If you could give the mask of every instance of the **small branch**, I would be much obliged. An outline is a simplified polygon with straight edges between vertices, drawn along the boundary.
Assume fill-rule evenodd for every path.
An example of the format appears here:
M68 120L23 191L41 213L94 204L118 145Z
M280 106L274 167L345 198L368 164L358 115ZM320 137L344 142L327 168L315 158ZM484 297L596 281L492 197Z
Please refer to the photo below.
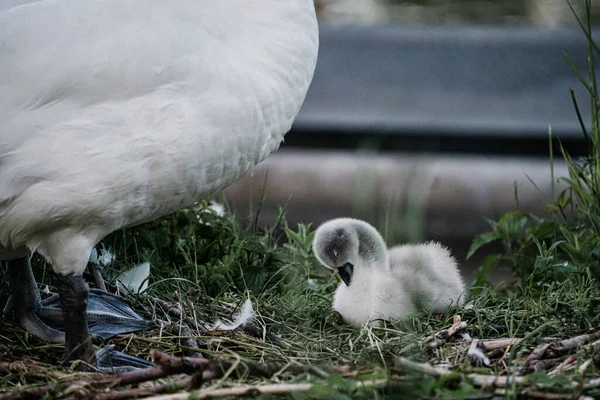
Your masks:
M220 378L229 369L234 365L237 361L224 359L211 359L184 357L173 357L153 349L150 353L156 364L155 366L141 370L126 372L118 375L117 385L131 384L160 378L171 375L184 373L185 374L201 373L205 380ZM274 374L284 371L290 373L303 373L312 372L314 366L298 364L264 363L246 361L241 363L235 370L239 377L244 375L256 377L271 378ZM351 366L337 367L321 366L320 370L339 373L343 375L350 373L355 369Z
M424 341L424 342L429 344L430 347L434 348L445 343L452 338L458 333L462 331L467 328L468 324L466 322L462 321L460 315L454 315L453 322L452 326L433 335L428 336Z
M64 382L53 385L46 385L35 387L29 387L0 394L0 400L8 400L31 399L35 399L55 396L58 393L62 391L68 387L72 383L68 382Z
M551 371L548 372L548 376L554 376L558 374L566 371L573 368L573 365L577 358L573 355L570 355L555 368Z
M156 364L151 367L112 375L90 374L80 374L78 380L72 380L55 384L17 390L0 394L0 400L32 399L55 395L74 385L83 387L104 388L109 388L113 389L119 386L137 384L179 374L194 374L193 380L204 382L221 378L228 374L239 377L253 377L270 378L283 372L295 374L308 373L313 373L318 376L333 372L346 376L352 374L356 369L352 366L333 367L329 366L315 366L299 364L267 363L222 359L211 359L184 357L174 357L152 349L150 353ZM130 389L134 392L117 392L97 395L97 399L110 400L116 400L163 392L173 385L159 385L153 388ZM183 381L179 381L181 386Z
M451 327L449 328L444 336L449 337L451 337L458 332L466 328L467 327L467 323L461 320L461 316L459 315L454 315L453 319L453 323Z
M585 390L596 389L600 387L600 378L594 378L587 381L586 381L582 384L582 388Z
M39 372L43 371L47 371L49 366L47 364L39 363L35 361L31 360L24 361L6 362L0 362L0 374L19 373L25 371Z
M465 376L473 385L484 389L500 387L505 387L514 382L521 384L527 382L526 377L512 376L500 376L476 374L469 374ZM397 357L395 360L395 366L415 372L419 372L428 375L436 377L450 376L454 374L452 371L434 367L428 364L415 362L402 357Z
M122 390L112 390L106 393L96 395L92 398L95 400L125 400L129 399L155 395L172 391L176 391L189 386L191 378L186 378L176 382L145 387Z
M551 350L558 352L564 352L593 341L600 339L600 330L595 332L588 334L581 335L571 338L559 341L554 343Z
M246 386L207 390L201 390L194 392L183 392L169 395L165 395L146 398L146 400L186 400L190 398L201 399L230 396L247 397L254 397L266 394L282 394L294 392L304 392L309 390L318 385L309 383L297 383L295 384L279 384L256 386ZM358 382L356 386L363 387L385 387L388 383L387 379Z
M493 350L486 353L488 354L486 354L490 359L494 359L497 361L495 362L502 361L502 360L506 354L506 348L497 348Z
M506 387L511 383L515 383L522 384L527 382L527 379L525 377L515 376L498 376L488 375L474 374L470 374L466 377L473 385L484 389L500 387L502 388Z
M490 351L498 349L504 349L509 346L513 345L517 345L521 343L522 339L518 338L503 338L499 339L484 339L480 340L480 345L484 351Z
M521 375L528 371L534 363L538 362L544 355L546 351L551 345L550 343L542 343L536 347L519 367L517 370L517 374Z
M584 348L589 350L590 349L594 350L598 348L600 344L600 340L596 340L592 342L585 345L584 344Z
M546 359L537 361L531 365L530 366L531 369L536 372L546 371L548 369L560 363L561 359L559 358L553 358L549 359Z
M436 377L448 376L454 374L449 370L435 367L425 363L419 363L408 359L404 357L396 357L394 360L395 367L399 369L405 369L414 372L419 372L428 375Z
M534 391L526 389L520 392L520 398L524 398L544 400L572 400L576 398L571 394L565 394L551 393Z

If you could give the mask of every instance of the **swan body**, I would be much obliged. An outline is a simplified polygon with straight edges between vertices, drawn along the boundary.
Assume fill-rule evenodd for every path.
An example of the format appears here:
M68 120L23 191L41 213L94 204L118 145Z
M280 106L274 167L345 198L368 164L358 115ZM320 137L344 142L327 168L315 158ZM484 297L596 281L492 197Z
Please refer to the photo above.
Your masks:
M343 281L336 290L333 303L333 309L338 312L346 322L358 326L382 320L396 319L426 311L433 312L443 312L450 304L461 305L465 286L455 260L447 249L437 242L413 245L402 245L387 249L384 240L374 227L363 221L350 218L340 218L323 223L316 231L313 243L313 250L316 257L325 267L339 272Z
M86 267L92 248L106 235L117 229L146 222L192 204L197 198L228 186L278 147L301 107L313 75L318 51L318 31L313 0L170 0L11 0L0 5L0 206L0 260L16 259L37 250L60 276L80 276Z
M231 184L278 147L300 109L313 74L317 52L317 29L311 0L210 1L206 0L147 1L142 4L132 0L45 0L25 3L0 11L0 255L29 247L42 253L60 274L82 273L92 247L104 236L119 228L145 222L192 204L198 197Z

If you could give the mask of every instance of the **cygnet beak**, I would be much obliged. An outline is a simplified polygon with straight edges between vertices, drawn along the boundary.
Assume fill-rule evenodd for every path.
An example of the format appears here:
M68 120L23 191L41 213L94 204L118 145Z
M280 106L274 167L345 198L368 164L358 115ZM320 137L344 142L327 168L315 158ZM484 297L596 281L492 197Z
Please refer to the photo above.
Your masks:
M341 278L346 285L347 286L351 285L350 284L353 273L353 269L354 267L351 263L347 263L342 266L343 267L338 267L338 272Z

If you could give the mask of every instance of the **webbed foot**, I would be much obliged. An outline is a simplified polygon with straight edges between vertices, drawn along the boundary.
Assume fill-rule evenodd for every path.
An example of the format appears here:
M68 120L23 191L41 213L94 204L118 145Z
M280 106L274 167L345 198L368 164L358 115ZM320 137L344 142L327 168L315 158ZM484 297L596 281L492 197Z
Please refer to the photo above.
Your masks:
M95 370L108 371L144 368L152 364L142 359L124 354L115 350L114 346L102 349L96 354L93 349L90 333L105 340L118 334L144 330L154 325L138 316L123 298L97 289L92 291L92 296L82 276L71 275L58 276L56 285L58 293L42 302L28 259L9 261L9 275L11 292L3 312L5 318L16 322L39 338L54 343L65 343L65 362L79 361L77 368L81 370Z

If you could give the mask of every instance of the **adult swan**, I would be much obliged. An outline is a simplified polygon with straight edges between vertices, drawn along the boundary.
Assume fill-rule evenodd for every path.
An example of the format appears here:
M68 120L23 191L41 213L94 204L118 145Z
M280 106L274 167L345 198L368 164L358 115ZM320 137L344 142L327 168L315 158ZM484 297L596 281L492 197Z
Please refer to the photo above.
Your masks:
M278 147L300 109L313 75L318 51L318 32L313 0L6 0L0 4L0 260L8 260L12 290L7 306L20 323L36 335L56 341L65 340L66 361L79 360L96 363L86 320L88 288L82 277L93 246L114 230L146 222L192 204L200 197L231 184ZM50 263L57 276L57 290L66 333L61 335L40 320L39 294L31 277L29 263L24 259L36 251Z

